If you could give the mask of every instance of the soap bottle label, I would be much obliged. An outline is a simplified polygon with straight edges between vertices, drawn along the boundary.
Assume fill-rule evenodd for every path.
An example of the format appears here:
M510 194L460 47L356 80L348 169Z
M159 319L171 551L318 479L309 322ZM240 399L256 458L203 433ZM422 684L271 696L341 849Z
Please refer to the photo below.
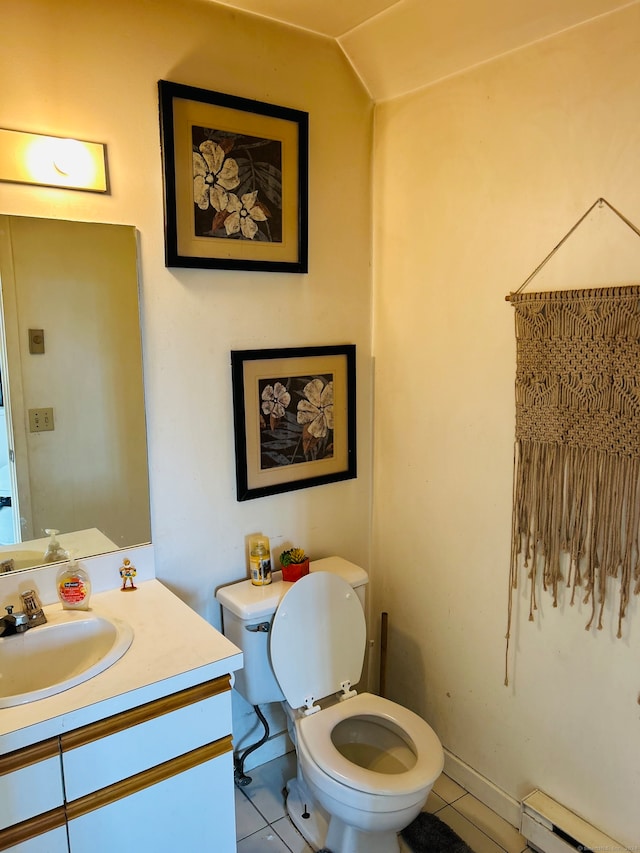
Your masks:
M84 602L87 596L87 589L82 579L76 576L71 576L66 578L59 583L59 596L62 602L67 604L76 605Z

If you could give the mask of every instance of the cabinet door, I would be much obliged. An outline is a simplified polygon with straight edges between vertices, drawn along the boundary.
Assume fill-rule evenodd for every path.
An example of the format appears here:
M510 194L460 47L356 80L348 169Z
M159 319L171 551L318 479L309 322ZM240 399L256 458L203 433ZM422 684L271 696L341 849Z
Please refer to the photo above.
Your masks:
M0 756L0 829L12 826L49 811L63 804L63 794L58 739L52 739Z
M230 737L220 742L203 747L144 774L83 798L68 806L70 853L140 853L145 850L157 853L175 853L179 851L214 851L218 853L236 853L234 792L232 783L233 763ZM149 775L159 772L165 777L155 783ZM95 809L97 797L104 804ZM215 757L215 751L228 750Z

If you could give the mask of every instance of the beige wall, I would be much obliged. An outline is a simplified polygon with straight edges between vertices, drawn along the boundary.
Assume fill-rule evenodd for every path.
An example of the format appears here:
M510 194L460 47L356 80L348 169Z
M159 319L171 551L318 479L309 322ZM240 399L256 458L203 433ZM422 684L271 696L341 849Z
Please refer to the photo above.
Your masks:
M216 626L220 624L215 587L247 576L245 537L259 530L270 536L275 547L284 543L303 545L314 558L337 553L368 567L371 481L371 392L370 343L371 321L371 211L370 188L372 104L335 42L199 0L115 0L109 3L39 0L1 0L0 127L71 136L107 143L112 194L106 196L0 183L0 212L136 225L140 232L143 341L150 463L152 530L158 576ZM157 89L160 78L310 112L309 275L168 269L164 267L163 208ZM236 502L230 349L356 343L358 355L358 479L241 503ZM248 726L254 716L247 705Z
M375 108L374 352L375 360L374 611L389 611L389 694L420 712L432 723L448 750L515 799L538 786L620 840L636 844L640 838L636 796L640 780L638 761L638 603L632 604L622 640L615 640L615 593L605 630L586 634L587 609L564 600L556 611L543 596L538 624L528 624L525 587L517 600L510 687L503 686L510 524L515 358L512 310L503 297L520 284L595 200L603 196L635 223L640 223L640 127L637 118L640 95L640 9L638 5L505 57L418 93ZM610 212L597 209L581 244L594 260L576 276L580 255L558 256L559 286L638 279L640 239L618 235L627 230Z

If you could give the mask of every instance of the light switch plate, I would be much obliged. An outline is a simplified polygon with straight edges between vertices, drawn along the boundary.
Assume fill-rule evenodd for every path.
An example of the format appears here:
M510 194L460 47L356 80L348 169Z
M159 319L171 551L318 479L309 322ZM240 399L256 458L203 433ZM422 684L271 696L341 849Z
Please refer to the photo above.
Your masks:
M45 352L44 343L44 330L40 329L28 329L29 339L29 352L32 354L42 354Z
M37 432L54 430L54 423L53 408L36 408L28 410L29 418L30 432Z

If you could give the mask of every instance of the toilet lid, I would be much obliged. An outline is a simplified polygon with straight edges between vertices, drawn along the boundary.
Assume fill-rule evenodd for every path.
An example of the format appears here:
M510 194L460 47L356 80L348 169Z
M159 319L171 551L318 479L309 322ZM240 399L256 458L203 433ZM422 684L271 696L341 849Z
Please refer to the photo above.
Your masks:
M292 708L310 707L313 702L334 693L340 692L342 683L347 682L354 686L360 680L366 643L365 616L359 599L353 588L341 578L333 574L321 571L311 573L294 583L283 597L273 619L270 635L270 650L272 667L287 702Z

